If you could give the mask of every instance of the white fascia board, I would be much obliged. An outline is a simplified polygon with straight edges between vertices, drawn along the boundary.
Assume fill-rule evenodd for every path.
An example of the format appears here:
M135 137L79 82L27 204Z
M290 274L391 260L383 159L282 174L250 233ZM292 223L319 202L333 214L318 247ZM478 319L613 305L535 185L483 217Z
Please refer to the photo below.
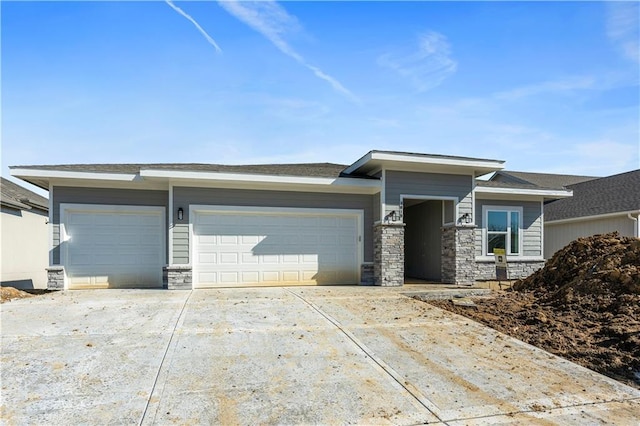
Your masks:
M191 180L198 181L251 183L280 185L284 184L291 185L335 187L356 188L376 190L380 188L381 184L378 180L368 179L360 179L337 177L339 178L308 177L269 175L243 174L210 172L177 171L173 170L161 170L145 169L140 172L141 177L146 178L156 178L180 180Z
M567 198L572 196L573 192L570 190L559 190L537 189L524 189L514 188L492 187L488 187L476 186L474 191L477 193L486 194L520 195L533 196L541 196L551 198Z
M544 221L544 225L558 225L567 223L596 220L600 219L604 219L621 216L627 216L630 214L640 214L640 211L636 210L631 211L617 212L604 214L585 216L563 219L548 221Z
M60 179L100 180L119 181L134 181L139 176L136 174L112 173L78 172L72 171L24 169L14 168L16 169L10 169L10 174L15 177Z
M374 160L387 161L392 161L427 164L441 165L462 166L472 168L492 168L496 170L502 170L504 167L504 161L496 160L479 160L459 158L445 158L414 155L383 153L373 153L372 158Z
M373 153L369 152L347 168L343 171L347 174L349 174L361 167L367 163L372 160L372 154Z
M374 152L370 152L350 166L344 172L348 174L351 173L370 162L377 164L381 162L389 164L395 162L395 163L438 166L444 167L448 166L456 168L463 168L483 170L483 174L504 169L504 161L498 160L486 160L458 158L445 158L417 155Z

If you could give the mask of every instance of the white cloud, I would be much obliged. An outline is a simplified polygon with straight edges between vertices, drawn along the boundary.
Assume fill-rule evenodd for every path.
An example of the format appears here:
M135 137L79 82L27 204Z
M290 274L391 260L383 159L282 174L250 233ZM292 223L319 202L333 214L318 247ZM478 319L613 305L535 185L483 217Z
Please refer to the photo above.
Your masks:
M606 138L568 144L565 149L556 148L563 143L560 139L555 144L556 150L551 150L544 156L538 153L538 160L535 164L531 162L522 169L546 173L573 174L580 175L606 176L636 169L640 166L640 155L639 148L632 143L625 143ZM518 163L519 159L509 163ZM564 159L558 162L558 158Z
M267 0L263 1L218 1L219 5L232 15L267 38L277 49L311 71L314 75L330 84L333 89L355 102L359 102L357 97L336 79L315 66L308 63L303 56L293 49L284 38L288 33L298 30L300 26L296 18L288 13L283 7L273 1Z
M565 79L550 81L524 86L506 91L497 93L493 95L495 98L503 100L516 100L541 94L565 93L577 90L593 88L596 81L592 76L576 76Z
M170 0L164 0L168 5L178 13L190 21L196 28L205 38L209 44L210 44L215 48L217 52L223 52L219 46L211 36L200 26L196 20L177 6Z
M611 41L622 53L626 57L636 62L640 62L640 4L634 1L632 2L607 2L607 21L606 21L607 35Z
M378 64L382 66L393 70L403 77L408 79L419 91L425 91L438 86L447 78L457 71L457 62L452 59L450 45L445 36L434 31L430 31L419 36L418 45L418 51L407 54L390 53L382 55L378 58Z

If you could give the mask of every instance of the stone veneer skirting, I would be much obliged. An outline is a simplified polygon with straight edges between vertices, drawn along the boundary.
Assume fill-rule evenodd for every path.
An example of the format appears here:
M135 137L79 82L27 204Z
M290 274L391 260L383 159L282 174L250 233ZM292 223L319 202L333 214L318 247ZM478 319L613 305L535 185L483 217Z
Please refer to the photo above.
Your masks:
M451 225L442 228L441 273L441 278L442 282L458 285L470 286L474 285L476 278L475 245L475 226L466 225L462 226Z
M169 265L164 267L163 268L163 288L171 290L192 290L192 267L187 265Z
M47 290L64 290L64 279L65 274L63 266L52 266L47 268L46 267L47 275Z
M539 261L516 261L510 260L508 263L508 275L509 279L520 279L525 278L532 274L543 267L545 262L541 260ZM496 280L496 270L494 261L476 261L476 280Z
M404 283L404 237L405 223L374 223L374 285L379 286L402 286Z

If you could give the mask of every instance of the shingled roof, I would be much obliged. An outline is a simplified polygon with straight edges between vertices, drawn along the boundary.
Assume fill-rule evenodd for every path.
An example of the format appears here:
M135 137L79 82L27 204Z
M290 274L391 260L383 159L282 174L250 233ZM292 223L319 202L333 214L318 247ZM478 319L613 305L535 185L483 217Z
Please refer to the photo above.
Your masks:
M544 212L546 221L551 221L591 216L621 212L640 211L640 169L603 178L595 179L580 183L569 185L568 189L573 190L573 197L555 201L546 205Z
M543 187L535 185L530 183L517 182L489 181L476 179L476 186L483 187L507 188L520 189L565 189L561 187Z
M530 172L508 171L503 170L496 172L489 181L511 183L526 183L545 188L561 188L599 178L592 176L569 175L561 174L535 173Z
M35 208L46 211L48 211L48 199L37 194L7 179L0 177L0 204L7 207L22 210L28 210Z
M316 177L339 177L341 173L347 166L339 164L329 163L270 164L246 165L229 165L198 163L161 163L139 164L76 164L12 166L11 169L29 169L63 171L80 172L135 174L145 169L185 171L192 171L270 175Z

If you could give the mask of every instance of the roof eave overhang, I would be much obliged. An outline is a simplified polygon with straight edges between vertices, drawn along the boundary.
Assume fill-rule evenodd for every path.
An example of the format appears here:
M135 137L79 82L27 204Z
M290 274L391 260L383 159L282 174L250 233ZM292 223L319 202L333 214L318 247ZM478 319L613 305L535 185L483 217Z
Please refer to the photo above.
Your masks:
M81 181L90 181L94 180L114 182L133 182L140 179L139 174L105 173L79 172L72 171L52 170L32 169L10 168L11 175L44 189L48 191L50 182L58 180Z
M418 171L436 173L444 173L469 174L476 177L504 169L504 161L498 160L490 160L458 158L435 157L420 155L387 153L377 152L370 152L344 170L344 174L362 173L366 174L370 172L379 170L383 168L389 170Z
M5 198L1 199L3 200L0 200L0 205L18 210L30 210L31 208L30 206L19 202L10 200Z
M640 215L640 209L636 210L632 210L616 212L612 212L592 215L574 217L559 219L549 220L545 219L545 224L550 225L558 225L566 223L580 222L587 221L603 219L622 216L626 217L629 215Z
M185 186L195 186L276 190L304 191L373 194L381 191L381 183L378 179L310 177L269 175L223 173L215 172L183 171L151 169L144 169L135 174L99 173L11 168L11 175L48 190L50 184L57 184L72 185L76 183L81 186L91 186L92 184L125 186L129 185L138 187L146 183L158 185L160 183L173 184Z
M180 186L192 185L231 187L273 190L310 190L318 192L329 192L373 194L381 191L381 182L376 179L367 179L340 177L333 178L327 177L311 177L276 175L267 175L209 172L144 169L139 172L141 177L146 180L169 180L172 184Z
M516 188L494 187L488 187L476 186L474 190L477 194L509 195L512 196L533 196L542 197L546 200L553 200L572 197L573 191L569 190L551 189L534 189Z

